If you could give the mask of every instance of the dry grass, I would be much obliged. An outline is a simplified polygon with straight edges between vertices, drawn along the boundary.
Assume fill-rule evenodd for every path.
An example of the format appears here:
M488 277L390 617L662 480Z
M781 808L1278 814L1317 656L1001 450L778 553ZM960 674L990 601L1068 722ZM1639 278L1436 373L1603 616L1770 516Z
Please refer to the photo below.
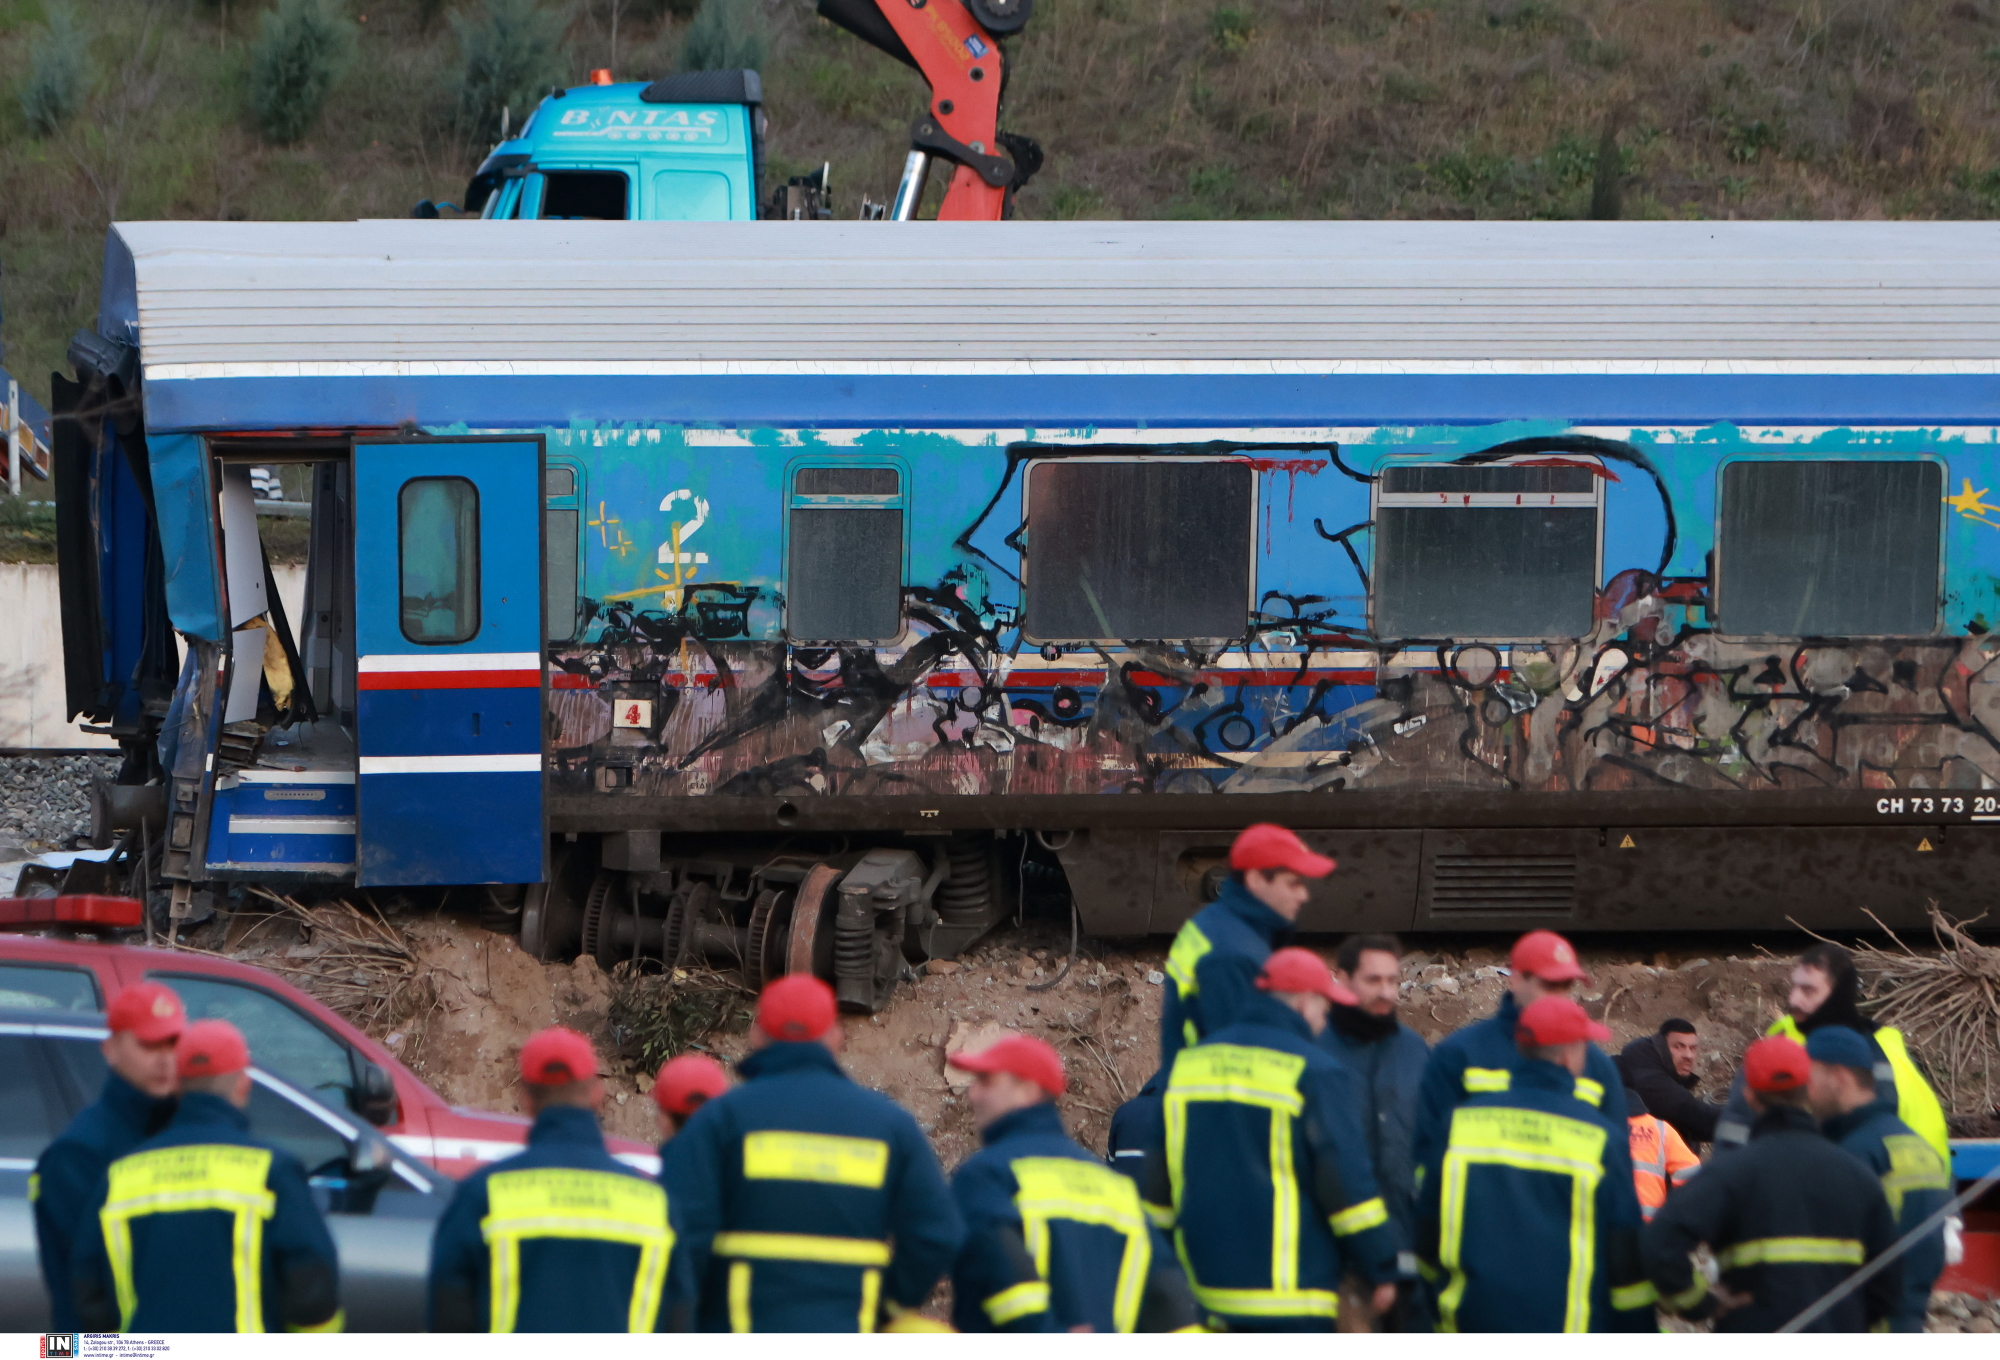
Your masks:
M1912 1052L1931 1077L1950 1115L1987 1116L2000 1107L1994 1065L2000 1050L2000 947L1980 944L1968 932L1984 916L1965 923L1951 920L1932 902L1930 912L1936 952L1918 952L1885 928L1894 949L1863 943L1853 951L1866 986L1866 995L1878 1020L1901 1029Z
M731 976L703 968L677 968L668 973L639 971L627 962L612 969L610 1019L613 1038L634 1071L652 1074L667 1060L700 1044L702 1040L717 1032L739 1033L747 1026L754 1008L755 996Z
M266 919L293 923L303 935L302 943L287 950L283 959L257 958L256 965L276 972L367 1033L378 1040L399 1027L411 1037L406 1052L415 1050L438 1000L436 982L419 963L406 938L369 902L365 908L338 898L307 906L290 897L253 884L248 893L272 907ZM241 949L256 934L258 923L231 929L235 949Z
M1624 217L1993 217L2000 209L2000 0L1153 0L1040 0L1034 21L1012 48L1006 124L1045 143L1050 162L1018 204L1022 217L1577 217L1615 205ZM71 332L94 318L102 231L112 218L343 218L403 215L417 198L457 199L481 151L450 131L456 56L440 0L349 0L362 28L361 55L316 129L294 148L268 148L252 133L243 91L245 56L261 5L103 0L79 8L92 35L94 86L81 116L54 137L33 136L18 105L41 0L0 0L0 268L8 363L42 399ZM766 0L774 41L766 75L772 171L783 177L831 160L840 213L891 194L923 90L914 74L815 17L804 0ZM576 0L564 55L572 80L601 65L630 76L667 70L686 22L651 0L623 0L616 57L609 30L612 0Z

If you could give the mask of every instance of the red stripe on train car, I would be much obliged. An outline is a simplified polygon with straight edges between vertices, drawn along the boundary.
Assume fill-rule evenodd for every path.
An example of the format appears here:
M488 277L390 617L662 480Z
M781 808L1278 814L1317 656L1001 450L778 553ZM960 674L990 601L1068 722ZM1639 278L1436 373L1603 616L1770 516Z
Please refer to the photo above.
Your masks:
M542 674L539 670L490 670L486 671L364 671L357 676L358 689L368 691L399 690L522 688L539 688Z

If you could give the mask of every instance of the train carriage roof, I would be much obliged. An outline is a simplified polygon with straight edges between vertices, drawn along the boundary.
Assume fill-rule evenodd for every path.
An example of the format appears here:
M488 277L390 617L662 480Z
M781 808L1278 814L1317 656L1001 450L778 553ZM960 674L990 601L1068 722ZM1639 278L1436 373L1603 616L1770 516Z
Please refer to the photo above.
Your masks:
M100 330L141 350L151 426L165 429L466 423L485 426L635 420L738 424L1310 424L1550 417L1573 419L1994 420L2000 416L2000 225L1981 223L1448 223L1414 222L1007 223L995 224L370 221L345 223L124 222L109 239Z

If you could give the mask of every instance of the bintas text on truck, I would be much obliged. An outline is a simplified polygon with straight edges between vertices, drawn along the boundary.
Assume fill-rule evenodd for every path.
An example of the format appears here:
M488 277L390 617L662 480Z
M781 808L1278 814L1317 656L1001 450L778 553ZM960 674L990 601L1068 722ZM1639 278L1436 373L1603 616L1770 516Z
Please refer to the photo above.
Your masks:
M1922 922L1926 899L2000 868L2000 234L1987 224L701 223L697 222L119 223L109 235L101 316L56 392L66 675L74 711L118 736L128 761L108 819L147 831L174 903L226 880L491 885L491 915L543 955L742 960L753 980L810 967L855 1008L880 1006L910 960L951 956L1014 911L1024 887L1068 891L1092 934L1171 932L1213 889L1235 832L1265 819L1294 827L1341 868L1301 921L1304 930L1733 929ZM292 463L310 473L312 546L300 617L281 609L253 522L249 468Z

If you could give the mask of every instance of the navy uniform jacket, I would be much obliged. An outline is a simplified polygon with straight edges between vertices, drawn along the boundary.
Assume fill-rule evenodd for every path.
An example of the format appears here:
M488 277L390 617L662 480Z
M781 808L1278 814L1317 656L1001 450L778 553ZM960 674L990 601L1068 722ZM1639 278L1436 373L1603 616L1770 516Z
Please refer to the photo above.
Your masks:
M1447 1036L1433 1048L1421 1085L1413 1151L1415 1165L1421 1170L1441 1158L1454 1108L1471 1096L1508 1090L1510 1071L1521 1058L1515 1035L1520 1010L1511 991L1503 992L1497 1014ZM1612 1060L1594 1045L1589 1045L1584 1076L1575 1080L1575 1094L1602 1113L1610 1113L1622 1127L1626 1106L1623 1083Z
M51 1329L56 1332L80 1331L71 1279L71 1262L79 1226L97 1207L92 1195L111 1162L135 1149L144 1139L158 1132L171 1116L176 1104L171 1097L155 1100L113 1072L109 1073L100 1099L80 1112L59 1137L43 1150L30 1183L40 1264L51 1308Z
M77 1311L84 1330L152 1333L314 1331L340 1329L336 1248L311 1195L304 1170L294 1157L250 1135L248 1115L217 1095L191 1091L162 1131L110 1165L94 1191L92 1219L79 1224L72 1265Z
M968 1232L953 1272L954 1324L962 1331L1066 1331L1084 1324L1095 1332L1172 1331L1195 1325L1199 1320L1180 1267L1163 1235L1149 1222L1133 1180L1106 1167L1067 1136L1054 1102L1044 1102L1006 1115L983 1131L983 1146L953 1174L952 1190Z
M1112 1166L1138 1182L1142 1179L1147 1148L1160 1119L1160 1111L1168 1074L1163 1067L1153 1073L1134 1096L1124 1102L1114 1111L1107 1136L1107 1159Z
M1168 979L1161 1016L1161 1068L1168 1071L1181 1048L1235 1022L1245 1007L1261 994L1254 984L1271 952L1290 942L1295 925L1253 897L1239 881L1226 879L1217 898L1181 927L1172 944L1165 969Z
M958 1254L965 1231L931 1147L911 1116L886 1098L852 1083L823 1044L778 1041L738 1064L743 1083L702 1105L675 1138L675 1181L682 1185L684 1229L700 1292L699 1317L703 1331L872 1331L883 1308L893 1314L919 1307Z
M1453 1110L1444 1147L1427 1166L1419 1203L1419 1254L1442 1276L1438 1298L1439 1330L1494 1332L1654 1331L1653 1290L1646 1280L1638 1242L1642 1218L1636 1195L1625 1119L1610 1120L1575 1094L1575 1077L1554 1063L1518 1058L1507 1090L1474 1095Z
M1915 1133L1896 1115L1894 1091L1869 1105L1822 1123L1823 1135L1863 1162L1877 1176L1896 1222L1895 1234L1899 1240L1952 1198L1952 1174L1927 1141ZM1922 1333L1932 1286L1945 1265L1942 1223L1902 1256L1902 1298L1889 1318L1892 1332Z
M1358 1008L1335 1006L1319 1042L1355 1076L1357 1107L1377 1185L1397 1232L1400 1249L1414 1249L1416 1176L1414 1137L1420 1090L1431 1049L1418 1033L1397 1022L1389 1033L1377 1035L1353 1020Z
M1706 1280L1694 1273L1688 1254L1704 1242L1714 1251L1724 1287L1753 1300L1718 1319L1717 1332L1773 1333L1896 1240L1894 1221L1879 1183L1866 1165L1822 1136L1812 1116L1803 1109L1776 1105L1756 1120L1744 1148L1705 1164L1701 1173L1670 1195L1642 1235L1646 1268L1663 1304L1693 1318L1705 1317L1714 1308ZM1902 1261L1892 1263L1811 1325L1814 1332L1858 1332L1886 1324L1900 1302Z
M1355 1115L1355 1082L1343 1066L1314 1043L1304 1019L1277 1001L1261 994L1241 1019L1175 1058L1141 1187L1159 1222L1172 1225L1196 1300L1209 1315L1236 1329L1332 1330L1338 1311L1338 1285L1348 1272L1377 1284L1398 1279L1397 1250Z
M610 1156L593 1110L552 1105L538 1113L523 1151L479 1170L462 1182L434 1231L429 1278L429 1328L445 1332L651 1332L684 1326L693 1291L684 1252L677 1252L673 1206L657 1182Z

